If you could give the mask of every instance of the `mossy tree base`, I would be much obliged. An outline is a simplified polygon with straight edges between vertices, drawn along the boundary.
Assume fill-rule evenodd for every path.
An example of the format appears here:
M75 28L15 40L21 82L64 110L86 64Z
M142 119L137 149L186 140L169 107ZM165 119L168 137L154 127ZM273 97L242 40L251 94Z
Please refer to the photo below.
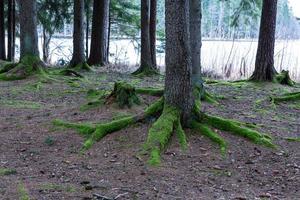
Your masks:
M158 165L161 161L161 153L166 147L173 133L176 132L176 134L182 147L186 149L187 145L186 136L182 127L180 118L181 114L179 110L171 106L164 104L163 98L161 98L139 115L131 116L105 123L95 124L97 125L70 123L57 120L53 124L66 128L71 128L76 130L81 134L87 137L87 139L84 144L82 149L87 150L96 142L100 140L108 134L115 132L134 124L142 121L149 117L159 117L150 129L144 148L150 155L149 162L152 165ZM201 112L199 106L201 101L197 101L194 111L194 116L191 120L187 128L191 128L206 136L219 145L223 156L226 152L227 142L212 129L216 129L232 133L236 135L244 137L257 144L273 148L275 147L270 136L262 134L257 131L252 129L248 124L236 121L208 115Z
M68 67L68 69L75 71L92 71L92 68L85 62L77 64L73 64L71 63Z
M140 67L140 68L136 70L136 71L132 73L132 75L140 77L151 76L159 75L160 74L158 69L157 69L150 67Z
M30 76L37 74L44 76L46 75L45 69L45 65L40 59L38 56L31 56L27 55L29 56L24 56L19 63L15 64L10 63L3 66L0 70L0 80L8 80L6 81L15 80L19 80L24 79Z

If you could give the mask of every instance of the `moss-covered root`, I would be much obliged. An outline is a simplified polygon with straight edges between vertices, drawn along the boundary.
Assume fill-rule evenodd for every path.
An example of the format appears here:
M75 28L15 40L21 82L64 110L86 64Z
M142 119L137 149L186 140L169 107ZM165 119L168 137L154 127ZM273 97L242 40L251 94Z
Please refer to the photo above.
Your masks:
M270 136L259 133L259 132L246 127L243 127L241 123L236 122L236 121L208 115L204 114L202 114L199 118L200 121L204 123L209 124L208 125L220 130L225 131L247 138L253 142L257 144L263 145L268 147L275 148L276 146L272 143L272 139Z
M65 69L61 71L60 70L59 74L65 76L71 76L80 78L84 78L85 77L78 72L74 70L70 69Z
M140 115L125 117L121 119L112 121L113 122L95 124L95 125L90 124L86 123L72 123L59 120L55 120L53 121L53 125L60 127L66 128L73 129L77 131L82 135L88 137L83 146L83 150L87 150L88 149L96 142L100 140L108 134L120 130L145 119L148 117L157 115L157 114L162 112L164 100L161 98L146 109L145 112Z
M274 82L281 84L290 86L294 86L295 84L294 80L293 82L289 75L289 71L287 71L283 70L283 71L275 76Z
M148 137L145 145L145 149L150 152L150 156L149 163L152 165L159 165L160 163L160 156L161 152L166 146L177 124L177 131L181 132L178 134L182 134L182 130L180 130L180 128L177 123L179 123L180 119L180 112L175 108L166 105L165 104L164 109L162 114L158 119L152 126L149 131Z
M44 64L40 59L39 57L35 56L31 56L27 55L29 56L24 56L21 61L17 64L11 64L7 65L4 69L1 70L0 76L0 80L8 80L6 81L24 79L32 75L37 74L41 75L46 77L46 74Z
M96 129L96 127L94 125L85 123L80 124L78 123L73 123L67 122L60 120L54 120L53 123L53 125L60 127L65 128L73 129L77 131L82 135L88 136L92 134Z
M107 97L106 102L106 104L117 103L120 108L124 108L126 105L129 109L131 107L135 104L140 104L140 100L138 96L137 95L135 87L125 82L116 82L114 86L114 89L111 94Z
M211 129L206 125L203 124L196 121L194 121L191 123L191 127L210 139L214 142L218 144L220 147L220 148L222 155L225 155L227 147L227 144L225 140L219 135Z
M68 68L73 70L76 71L92 71L92 68L85 62L77 64L75 64L70 63L69 67L68 65Z
M219 104L211 94L209 94L206 90L202 96L201 95L201 100L202 100L208 103L213 104Z
M293 93L289 93L285 94L282 96L271 97L271 101L274 103L278 103L288 101L295 101L300 100L300 92L297 92Z

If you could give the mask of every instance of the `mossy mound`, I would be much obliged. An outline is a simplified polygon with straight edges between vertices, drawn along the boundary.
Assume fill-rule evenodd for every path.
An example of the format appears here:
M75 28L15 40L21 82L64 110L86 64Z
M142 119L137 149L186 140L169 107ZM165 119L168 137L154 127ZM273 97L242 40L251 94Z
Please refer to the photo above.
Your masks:
M295 85L295 82L290 78L289 71L282 70L282 72L276 75L275 78L274 82L284 85L293 86Z
M32 56L28 55L23 57L19 63L15 64L8 64L1 68L0 75L0 80L4 80L8 81L13 80L19 80L24 79L32 75L38 74L39 75L46 76L45 68L43 63L38 56Z
M116 103L117 103L120 108L124 108L126 105L129 109L130 108L135 104L140 104L141 101L137 95L135 87L125 82L117 82L114 84L114 88L110 95L107 97L106 102L107 104Z

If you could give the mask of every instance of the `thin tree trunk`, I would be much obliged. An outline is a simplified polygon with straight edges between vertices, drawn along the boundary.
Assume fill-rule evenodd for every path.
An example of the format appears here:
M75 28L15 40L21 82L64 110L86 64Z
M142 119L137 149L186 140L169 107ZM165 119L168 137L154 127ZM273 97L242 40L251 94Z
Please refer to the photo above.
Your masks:
M111 14L109 14L109 18L108 31L107 46L106 54L107 56L107 62L109 63L110 48L110 42L111 28L112 21Z
M8 36L8 40L7 55L7 59L10 61L14 61L15 53L15 0L8 0Z
M85 7L86 5L86 41L85 39L86 45L86 49L85 47L86 53L86 59L88 59L89 53L89 34L90 18L90 1L88 0L86 0L85 4L86 3Z
M156 30L157 12L157 0L151 0L150 11L150 44L151 54L152 64L154 68L157 68L156 53Z
M50 62L49 61L49 50L50 46L51 36L45 29L44 27L43 30L43 41L42 45L43 55L43 61L46 63Z
M36 0L19 0L20 12L20 48L21 46L20 54L20 58L22 61L22 58L29 55L39 57L38 41L37 24L37 15Z
M263 3L261 22L260 29L258 46L257 53L256 57L255 70L251 78L252 80L261 81L273 81L274 77L277 73L274 67L274 56L275 38L276 24L277 4L277 0L264 0Z
M73 67L77 65L85 62L84 47L84 0L74 0L74 18L73 37L73 55L72 59L70 63L70 67Z
M185 125L191 117L193 105L194 105L194 100L192 92L192 82L191 78L192 74L190 45L189 36L189 1L184 1L178 0L176 1L166 1L166 57L165 55L166 64L165 97L166 106L167 105L173 106L179 109L182 113L182 120Z
M108 44L108 37L109 15L109 7L110 1L108 0L104 0L100 1L94 0L93 13L92 31L91 46L90 55L88 60L88 64L91 65L106 65L108 62L107 46Z
M4 15L4 0L0 0L0 58L1 60L5 60L6 59L5 44L5 31L4 20L5 22Z
M137 71L132 74L135 74L146 73L146 74L156 70L152 62L151 50L150 37L150 4L150 0L141 0L141 54L140 67Z

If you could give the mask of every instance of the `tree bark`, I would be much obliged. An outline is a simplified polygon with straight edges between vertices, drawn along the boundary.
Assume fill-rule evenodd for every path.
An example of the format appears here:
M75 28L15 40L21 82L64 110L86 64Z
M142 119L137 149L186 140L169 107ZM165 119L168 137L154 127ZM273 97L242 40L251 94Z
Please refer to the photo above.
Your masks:
M190 22L189 20L190 28L190 42L191 48L192 68L192 73L195 78L199 79L201 76L201 48L202 44L201 39L201 15L202 17L201 10L201 0L189 0L190 6L190 11L189 9L190 15Z
M94 0L93 11L92 33L91 44L90 57L89 55L88 64L91 65L106 65L108 62L107 46L108 44L108 37L109 15L109 7L110 1L108 0L104 0L100 1Z
M74 16L73 35L73 55L70 63L70 67L74 67L77 65L85 62L84 47L84 0L74 0Z
M135 72L132 74L143 74L141 73L150 74L156 71L156 69L152 61L152 57L150 37L150 13L151 1L149 0L141 0L141 50L140 65L139 69Z
M194 100L192 90L192 82L191 78L192 74L191 60L189 28L189 1L177 0L172 1L165 1L166 9L166 54L165 58L166 62L165 94L165 99L166 105L170 105L180 109L182 114L181 118L184 125L191 119L192 109L194 104Z
M35 56L39 57L38 41L37 24L37 15L36 0L19 0L20 12L20 49L21 47L20 54L20 59L21 61L24 56L30 55L31 56Z
M157 0L151 0L150 11L150 26L149 24L150 32L150 44L151 54L152 64L154 68L157 68L156 53L156 30L157 12Z
M274 67L274 56L275 38L276 24L277 4L277 0L264 0L263 3L261 22L260 29L258 45L257 53L256 57L255 70L251 78L252 80L259 81L272 81L277 73Z
M5 44L5 31L4 20L5 22L4 15L4 0L0 0L0 58L1 60L5 60L6 59Z
M7 59L10 61L14 61L15 55L15 0L8 0L8 36L8 40L7 55Z
M47 30L46 32L45 28L43 28L43 42L42 46L43 56L43 61L46 63L50 62L49 61L49 52L50 46L51 36L52 38L51 34L47 33Z

